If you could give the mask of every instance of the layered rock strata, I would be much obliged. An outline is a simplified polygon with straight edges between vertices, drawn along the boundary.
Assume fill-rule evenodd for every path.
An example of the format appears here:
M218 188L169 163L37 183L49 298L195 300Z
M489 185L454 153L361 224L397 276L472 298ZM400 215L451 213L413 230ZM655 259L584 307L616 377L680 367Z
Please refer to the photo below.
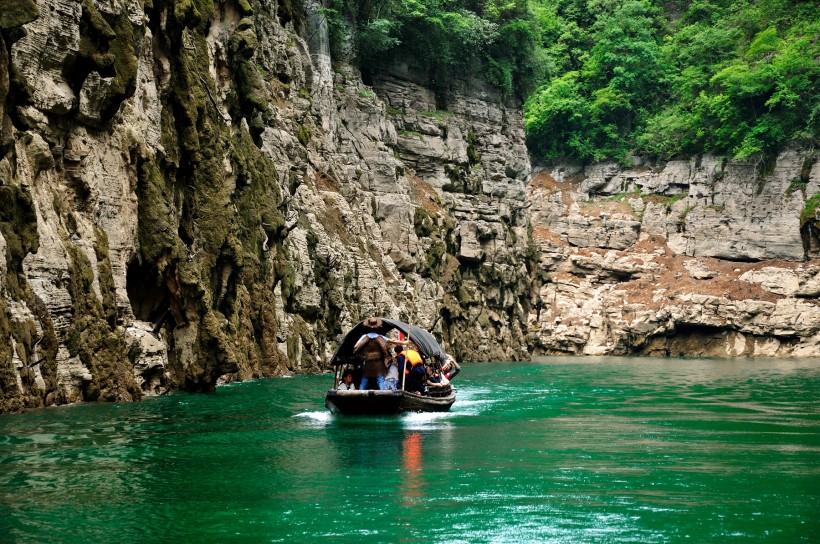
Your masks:
M712 156L657 165L641 164L627 170L613 163L585 167L560 165L538 170L529 183L533 235L541 253L541 269L551 277L540 289L537 306L528 319L532 352L545 353L808 357L820 355L820 262L817 241L818 216L805 216L807 197L820 193L820 166L812 150L784 151L770 164L742 164Z

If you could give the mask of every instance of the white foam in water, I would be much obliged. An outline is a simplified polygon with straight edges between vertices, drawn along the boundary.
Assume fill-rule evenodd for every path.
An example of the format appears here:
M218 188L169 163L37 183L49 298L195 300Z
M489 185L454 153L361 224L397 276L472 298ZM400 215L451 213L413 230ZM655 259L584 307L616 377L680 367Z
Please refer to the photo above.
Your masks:
M478 415L491 405L498 401L492 400L458 400L453 406L450 413L457 415Z
M458 389L458 398L451 410L451 413L455 413L461 415L478 415L492 405L500 401L496 399L487 399L492 390L485 388L470 388Z
M494 403L498 400L490 400L491 395L489 391L483 390L477 390L471 389L469 390L459 390L457 400L454 406L455 406L463 402L469 402Z
M458 388L457 393L459 399L464 398L469 399L478 396L485 396L491 393L491 390L487 388Z
M309 412L303 412L295 415L292 417L301 417L307 419L309 423L316 425L326 425L332 420L334 416L328 411L313 411Z

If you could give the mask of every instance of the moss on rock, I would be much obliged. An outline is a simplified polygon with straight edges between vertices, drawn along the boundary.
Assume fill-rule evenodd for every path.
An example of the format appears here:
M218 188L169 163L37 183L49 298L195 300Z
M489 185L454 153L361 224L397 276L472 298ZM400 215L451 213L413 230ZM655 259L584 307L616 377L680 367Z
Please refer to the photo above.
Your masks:
M80 30L81 39L78 57L83 61L82 78L92 71L96 71L103 77L112 77L111 81L100 104L100 115L103 120L107 120L117 112L122 101L133 95L136 89L136 80L138 61L135 50L135 37L133 27L126 12L114 17L110 21L97 10L92 0L83 0Z
M69 292L72 299L73 319L72 324L66 336L66 344L72 356L78 356L80 360L91 372L92 380L84 385L83 392L84 399L94 401L114 401L137 400L141 398L142 392L135 379L132 366L128 357L129 348L122 335L105 320L103 307L93 288L94 276L91 263L83 252L69 242L67 249L70 259L70 273Z
M253 15L254 11L252 3L248 0L237 0L237 3L243 15Z
M264 84L256 65L252 60L258 45L258 40L252 18L242 18L238 24L229 41L229 53L236 70L237 92L241 105L245 108L247 116L252 117L254 111L264 112L272 99Z
M26 255L30 253L36 253L39 248L39 237L37 229L37 219L33 201L29 192L16 185L2 185L0 189L0 220L0 231L5 239L7 247L6 252L7 268L8 272L6 282L9 293L14 300L20 300L24 295L25 290L22 263Z
M95 227L96 241L94 247L98 265L98 282L102 298L103 312L106 322L112 327L117 325L118 312L116 302L116 290L113 273L109 257L109 251L108 238L106 233L102 228Z
M45 383L46 402L48 406L49 393L55 391L57 387L57 364L56 359L59 347L59 342L54 325L45 303L33 293L29 292L26 301L27 305L33 312L41 328L42 337L38 339L37 350L38 360L36 361L40 366L40 371Z
M177 226L173 220L176 210L173 204L172 192L157 165L151 161L145 161L139 166L137 187L138 203L138 236L140 252L147 261L153 263L157 263L162 255L167 255L173 258L181 258L184 254L181 242L176 234Z
M239 369L235 352L235 347L224 331L225 317L212 310L207 310L202 316L199 324L197 342L195 348L194 359L190 367L186 371L185 381L186 389L194 391L205 392L213 391L218 380L222 375L235 372Z
M419 238L429 238L429 245L425 252L425 257L418 272L424 277L430 277L438 281L445 272L446 256L449 250L447 241L456 223L447 215L434 215L419 206L414 209L414 231Z
M816 220L817 212L820 207L820 194L816 194L806 199L806 200L800 216L800 222L801 228L807 224Z
M312 132L310 128L306 125L303 124L298 127L297 137L299 141L303 146L307 147L310 141L312 136Z
M214 15L214 4L212 0L177 0L173 2L173 14L178 23L186 27L193 27L203 26Z
M0 28L5 29L16 27L32 21L39 17L39 11L35 0L0 0Z
M481 160L481 156L479 151L477 149L477 138L472 128L468 128L467 139L467 152L468 162L471 166L479 164Z
M275 307L272 288L282 275L293 283L293 271L276 264L275 258L287 233L273 160L260 151L250 132L241 125L232 127L225 123L218 100L217 84L212 79L206 39L207 23L216 8L212 1L195 0L172 3L165 0L154 0L154 10L168 14L165 38L170 46L171 81L167 108L163 108L161 140L166 156L141 163L139 169L139 239L142 258L165 271L164 276L177 308L176 326L192 327L169 337L187 345L176 353L184 352L185 361L172 361L174 380L185 389L210 392L222 376L254 374L260 367L273 374L282 367L283 356L277 349ZM238 97L238 111L231 110L232 119L247 118L251 127L266 108L270 97L253 60L258 43L252 18L241 19L229 42L229 57L233 66L233 89L227 95ZM251 4L238 6L245 16L253 12Z
M284 217L278 207L281 201L276 170L272 160L261 152L256 146L247 132L240 129L231 140L231 160L235 170L237 189L233 196L237 212L238 235L245 249L245 256L255 264L265 261L265 254L278 241L283 240L287 233Z
M12 347L9 341L11 337L10 317L8 308L4 298L0 295L0 412L6 412L17 411L19 408L20 396L16 380L15 371L12 365Z

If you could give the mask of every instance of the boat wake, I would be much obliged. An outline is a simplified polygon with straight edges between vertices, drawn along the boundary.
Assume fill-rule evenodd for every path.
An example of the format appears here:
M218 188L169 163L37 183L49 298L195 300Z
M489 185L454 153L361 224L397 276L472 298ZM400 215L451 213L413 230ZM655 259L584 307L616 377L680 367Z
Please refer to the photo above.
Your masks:
M450 414L454 415L469 416L473 416L478 415L487 410L492 405L498 401L492 400L460 400L452 407Z
M451 412L412 412L400 415L402 427L408 430L422 430L435 428L448 419L452 419L455 414Z
M333 421L334 415L327 411L309 411L296 414L292 417L303 418L309 425L316 426L325 426Z

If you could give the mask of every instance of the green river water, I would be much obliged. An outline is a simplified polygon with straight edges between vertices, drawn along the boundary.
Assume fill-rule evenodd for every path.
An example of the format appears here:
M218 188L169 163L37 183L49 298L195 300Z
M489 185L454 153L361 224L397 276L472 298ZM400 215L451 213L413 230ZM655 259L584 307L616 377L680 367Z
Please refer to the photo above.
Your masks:
M587 543L820 542L820 360L552 359L529 363L467 364L456 382L460 396L450 413L371 418L331 416L322 405L330 376L309 376L255 381L221 387L210 395L176 394L132 404L82 405L0 417L0 542L71 543L102 542L526 542Z

